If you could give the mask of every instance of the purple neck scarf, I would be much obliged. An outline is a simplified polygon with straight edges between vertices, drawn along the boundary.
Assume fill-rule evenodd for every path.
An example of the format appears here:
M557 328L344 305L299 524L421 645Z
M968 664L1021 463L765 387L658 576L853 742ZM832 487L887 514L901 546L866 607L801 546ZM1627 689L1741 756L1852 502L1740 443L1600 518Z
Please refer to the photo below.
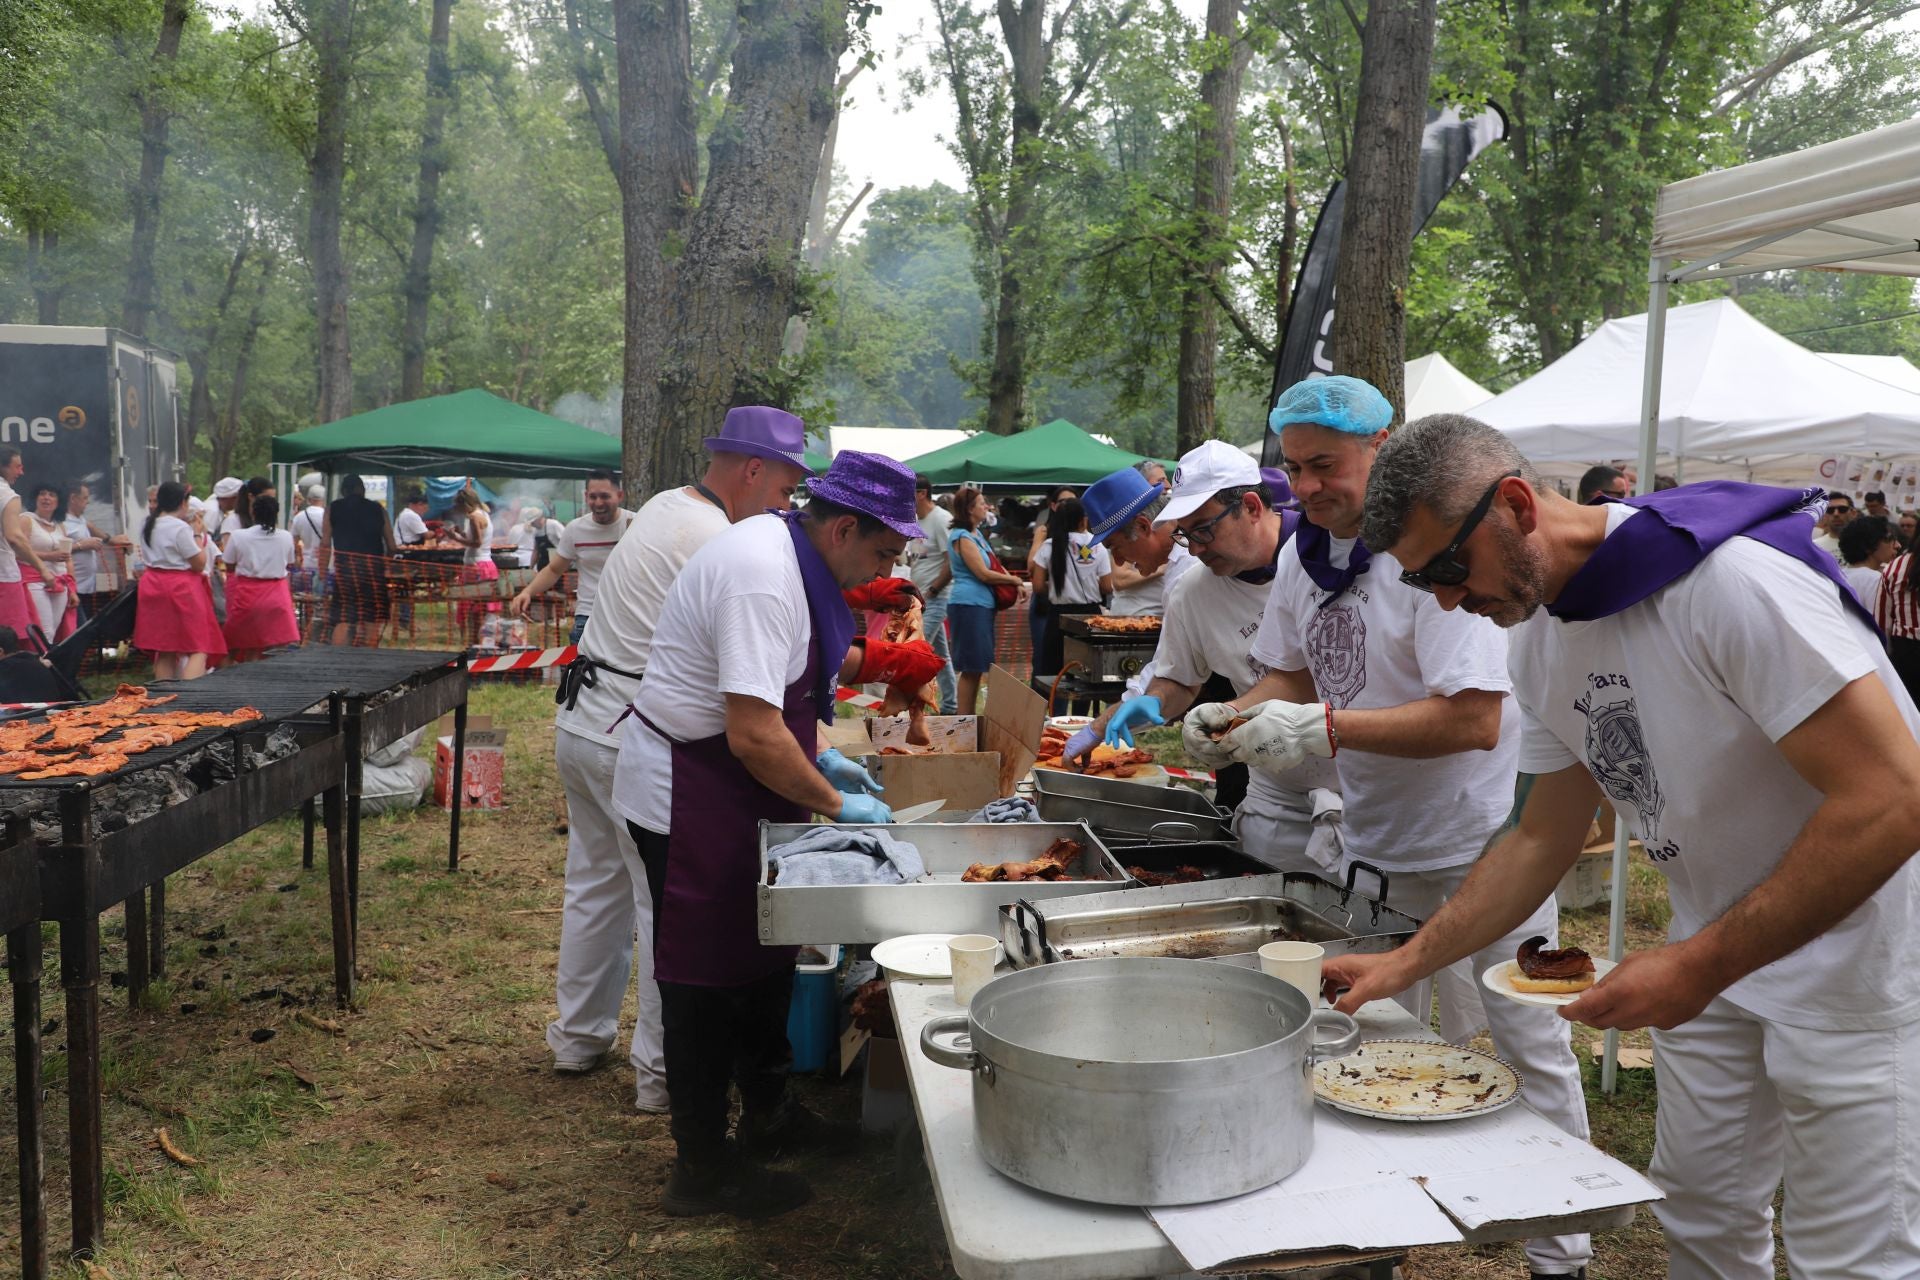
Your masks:
M1261 585L1271 582L1275 576L1280 553L1299 527L1302 518L1297 511L1280 511L1281 523L1281 533L1276 545L1273 561L1266 567L1233 575L1235 579L1253 585Z
M1316 607L1325 608L1346 591L1360 575L1368 572L1371 556L1363 542L1355 539L1345 568L1335 567L1331 561L1332 536L1329 531L1308 521L1299 533L1298 546L1300 560L1308 575L1316 586L1329 593Z
M1843 602L1872 627L1875 621L1850 587L1833 557L1813 544L1813 506L1825 500L1820 487L1794 490L1727 481L1707 481L1625 500L1644 514L1616 526L1546 609L1560 621L1588 621L1619 613L1687 574L1730 538L1744 535L1780 551L1831 580L1839 590Z
M855 632L855 622L832 572L806 536L801 511L773 512L787 524L792 539L803 583L815 650L815 718L830 723L835 714L835 693L839 675Z

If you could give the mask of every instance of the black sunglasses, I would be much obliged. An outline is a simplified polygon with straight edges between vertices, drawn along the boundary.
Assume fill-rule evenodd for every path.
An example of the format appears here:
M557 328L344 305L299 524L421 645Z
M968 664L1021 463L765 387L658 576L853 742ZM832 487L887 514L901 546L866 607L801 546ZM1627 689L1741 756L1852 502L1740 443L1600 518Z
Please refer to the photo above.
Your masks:
M1404 584L1430 594L1436 586L1457 587L1464 583L1469 575L1469 569L1456 558L1458 553L1490 509L1494 496L1505 479L1519 477L1521 473L1514 469L1495 480L1464 519L1451 543L1418 570L1403 570L1399 578Z

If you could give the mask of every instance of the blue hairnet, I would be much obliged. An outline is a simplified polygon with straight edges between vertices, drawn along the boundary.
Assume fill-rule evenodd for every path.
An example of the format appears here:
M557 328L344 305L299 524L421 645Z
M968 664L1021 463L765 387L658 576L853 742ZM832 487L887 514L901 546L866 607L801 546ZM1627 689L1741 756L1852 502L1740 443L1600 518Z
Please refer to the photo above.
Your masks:
M1339 431L1361 435L1372 435L1389 426L1394 416L1391 404L1376 388L1363 380L1342 374L1299 381L1282 394L1269 415L1268 427L1276 432L1291 424L1317 424Z

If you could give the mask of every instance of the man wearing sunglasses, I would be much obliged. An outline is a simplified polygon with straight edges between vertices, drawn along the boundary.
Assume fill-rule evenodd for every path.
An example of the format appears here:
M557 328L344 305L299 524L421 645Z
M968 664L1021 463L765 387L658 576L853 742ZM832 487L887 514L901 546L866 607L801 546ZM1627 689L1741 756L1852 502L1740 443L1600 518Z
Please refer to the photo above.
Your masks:
M1852 522L1857 514L1849 497L1839 494L1828 495L1824 511L1820 518L1813 541L1816 546L1834 557L1837 562L1841 560L1839 536L1843 529Z
M1203 706L1188 714L1185 735L1191 749L1223 729L1230 754L1255 770L1290 769L1306 758L1330 757L1339 777L1348 855L1385 869L1394 904L1422 919L1430 915L1458 888L1511 807L1518 750L1519 714L1510 696L1506 636L1484 620L1443 610L1433 596L1403 581L1390 561L1372 560L1358 540L1368 477L1393 417L1392 407L1374 387L1358 379L1338 376L1302 381L1279 398L1268 423L1279 435L1287 471L1307 520L1281 557L1251 655L1269 674L1232 703ZM1531 1105L1577 1137L1588 1133L1582 1085L1567 1026L1551 1009L1477 998L1480 972L1513 959L1524 939L1557 936L1558 912L1551 894L1466 960L1439 975L1442 1036L1459 1043L1490 1025L1497 1049L1523 1073ZM1525 1250L1534 1277L1580 1277L1593 1253L1587 1236L1535 1238ZM1424 1021L1432 1008L1432 984L1422 975L1388 992Z
M1652 1028L1660 1095L1651 1176L1668 1195L1654 1210L1666 1233L1671 1278L1765 1280L1775 1274L1772 1201L1784 1178L1786 1267L1801 1280L1920 1276L1920 1158L1910 1121L1920 1110L1920 967L1912 958L1920 911L1920 716L1842 573L1809 537L1818 493L1716 481L1585 508L1547 491L1507 438L1472 418L1440 414L1407 427L1380 450L1367 497L1365 539L1430 583L1442 607L1480 614L1512 629L1511 665L1523 718L1521 805L1456 897L1384 966L1329 961L1328 975L1350 987L1343 1009L1471 951L1524 913L1573 865L1595 805L1609 799L1667 879L1673 914L1669 945L1636 952L1558 1015L1597 1028Z

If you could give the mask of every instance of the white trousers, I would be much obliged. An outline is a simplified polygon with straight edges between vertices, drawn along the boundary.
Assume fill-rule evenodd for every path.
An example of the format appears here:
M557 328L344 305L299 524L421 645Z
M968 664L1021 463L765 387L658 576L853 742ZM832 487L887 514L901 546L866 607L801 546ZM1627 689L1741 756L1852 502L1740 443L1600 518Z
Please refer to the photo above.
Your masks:
M1669 1276L1677 1280L1771 1280L1775 1273L1771 1205L1776 1187L1785 1179L1783 1237L1789 1272L1798 1280L1907 1280L1920 1274L1920 1023L1880 1031L1846 1032L1811 1030L1767 1022L1718 997L1699 1016L1675 1030L1653 1032L1659 1097L1656 1147L1649 1173L1669 1198L1653 1208L1668 1237Z
M28 597L35 610L37 624L50 644L56 639L59 626L69 603L65 589L49 592L45 583L32 583L27 586Z
M1431 1015L1433 987L1437 984L1441 1000L1441 1036L1459 1044L1472 1037L1482 1025L1489 1026L1497 1052L1518 1069L1524 1079L1523 1101L1548 1120L1583 1140L1590 1136L1581 1076L1571 1045L1571 1025L1553 1008L1523 1005L1504 999L1479 1000L1479 978L1488 968L1514 958L1522 941L1539 934L1557 946L1558 907L1551 895L1522 925L1486 948L1395 998L1425 1024ZM1388 904L1423 921L1428 919L1458 890L1472 864L1424 872L1389 871ZM1541 1274L1575 1273L1593 1257L1589 1237L1583 1234L1528 1240L1525 1252L1532 1270Z
M667 1102L659 990L653 979L652 936L653 908L645 873L623 819L613 807L612 794L618 748L569 731L556 730L556 764L568 798L569 826L564 905L556 987L559 1017L547 1026L546 1039L557 1060L588 1061L613 1049L630 974L637 976L638 1000L630 1057L637 1078L636 1103L644 1109L664 1109Z

